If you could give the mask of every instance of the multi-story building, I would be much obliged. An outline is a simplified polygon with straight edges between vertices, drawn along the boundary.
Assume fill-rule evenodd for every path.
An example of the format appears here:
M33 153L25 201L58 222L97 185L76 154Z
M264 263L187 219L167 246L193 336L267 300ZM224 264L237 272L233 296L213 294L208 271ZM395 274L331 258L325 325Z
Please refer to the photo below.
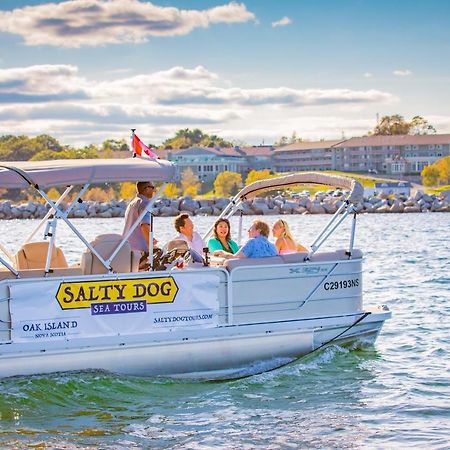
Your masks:
M266 169L273 170L273 161L272 156L274 148L271 146L254 146L252 147L216 148L196 147L191 147L186 149L174 150L159 150L158 154L162 157L176 163L177 167L176 181L180 181L182 172L189 167L196 174L200 181L205 182L213 181L220 172L227 171L240 173L245 177L250 170L261 170Z
M404 135L355 137L333 145L333 169L354 172L365 172L375 170L379 173L394 175L418 175L424 167L431 164L442 157L450 155L450 134L439 134L434 135Z
M273 153L274 164L275 170L279 172L302 171L310 171L333 170L333 146L343 141L341 140L310 142L299 142L283 146L275 149Z
M175 162L177 166L176 181L180 181L182 172L189 167L197 176L200 181L205 182L213 181L220 172L229 171L241 173L245 173L247 169L247 161L244 155L232 148L226 148L220 149L216 148L196 147L190 147L190 148L178 150L167 150L158 152L169 160Z

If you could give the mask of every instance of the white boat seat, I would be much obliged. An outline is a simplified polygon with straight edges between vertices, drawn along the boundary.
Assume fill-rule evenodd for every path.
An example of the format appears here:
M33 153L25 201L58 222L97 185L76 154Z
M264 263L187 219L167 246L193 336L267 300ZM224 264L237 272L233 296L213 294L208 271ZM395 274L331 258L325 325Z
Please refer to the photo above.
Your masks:
M45 269L46 262L49 245L49 241L40 241L23 244L15 256L15 266L17 270L32 269ZM60 268L67 268L68 264L62 251L59 247L54 246L53 248L50 266L51 269Z
M266 265L283 264L283 259L279 256L270 256L272 257L255 258L229 259L224 262L224 267L230 271L236 267L245 266Z
M349 251L344 249L340 249L333 252L323 252L314 254L311 258L311 262L333 261L334 260L348 260L349 258L346 252ZM363 257L362 251L358 249L354 249L352 252L352 256L351 259L359 259Z
M121 273L138 272L139 262L141 256L140 252L132 250L129 243L126 241L111 263L111 267L115 273ZM118 234L105 234L97 236L91 243L93 247L105 260L109 258L122 240L122 236ZM93 274L103 274L108 273L107 269L88 248L82 255L81 264L82 273L86 275Z

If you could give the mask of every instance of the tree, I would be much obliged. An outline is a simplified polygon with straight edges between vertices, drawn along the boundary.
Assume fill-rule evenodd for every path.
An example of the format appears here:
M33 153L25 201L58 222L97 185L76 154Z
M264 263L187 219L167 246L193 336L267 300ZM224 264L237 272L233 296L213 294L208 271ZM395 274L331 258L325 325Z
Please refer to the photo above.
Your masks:
M136 189L136 184L131 182L122 182L120 188L119 196L121 199L128 200L134 198L137 192Z
M421 173L422 179L422 183L426 186L434 186L438 184L439 178L439 169L433 165L425 166Z
M127 143L124 139L119 140L111 139L107 139L109 140L105 140L102 144L102 151L112 150L113 152L120 151L129 151L129 147Z
M187 128L178 130L173 138L169 138L163 142L162 147L166 149L177 149L188 148L195 145L206 147L212 147L216 146L223 147L232 147L233 145L229 142L215 135L209 135L204 133L199 129L192 129Z
M200 188L201 183L200 183L198 178L190 167L183 170L181 177L181 188L184 195L196 196Z
M170 198L177 198L179 195L179 190L175 183L168 183L162 194L167 197Z
M411 128L410 129L410 134L417 135L419 135L436 134L436 130L427 120L420 116L414 116L410 123Z
M447 156L436 161L431 165L427 166L422 170L421 174L424 185L429 186L435 186L439 184L450 184L450 156Z
M216 195L224 197L228 197L236 194L242 187L242 178L241 174L235 172L225 171L217 176L214 182L214 190Z
M369 135L387 135L428 134L436 133L435 129L427 120L420 116L416 116L409 122L405 120L403 116L397 114L390 116L383 116L372 132L369 132Z
M245 181L245 185L248 185L256 181L257 181L273 177L272 173L267 169L263 169L265 170L256 171L258 170L252 170L249 172Z

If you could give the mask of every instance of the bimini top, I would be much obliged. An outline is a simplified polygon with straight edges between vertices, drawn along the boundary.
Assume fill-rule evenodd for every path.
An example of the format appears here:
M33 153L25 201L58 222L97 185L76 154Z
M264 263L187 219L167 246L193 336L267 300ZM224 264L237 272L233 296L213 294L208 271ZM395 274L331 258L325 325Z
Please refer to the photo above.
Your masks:
M79 185L89 183L136 181L169 181L175 178L175 166L167 160L150 160L138 158L130 158L128 159L82 159L38 161L0 162L0 188L24 188L30 185L41 188L46 188L57 186Z
M344 189L349 190L350 194L348 199L350 203L357 203L363 199L364 189L362 185L357 181L353 179L335 175L330 175L314 172L305 172L303 173L292 174L281 177L273 178L257 181L245 187L235 196L234 200L242 200L254 198L260 193L278 189L285 189L296 185L305 184L318 184L332 186Z

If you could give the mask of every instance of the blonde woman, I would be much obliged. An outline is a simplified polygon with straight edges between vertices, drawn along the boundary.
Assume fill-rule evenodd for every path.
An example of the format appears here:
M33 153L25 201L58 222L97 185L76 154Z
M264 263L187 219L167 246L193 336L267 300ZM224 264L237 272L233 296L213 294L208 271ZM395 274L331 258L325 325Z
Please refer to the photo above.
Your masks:
M286 254L300 252L308 252L308 249L302 245L296 242L291 233L288 225L286 221L282 219L278 219L273 225L272 230L273 235L276 239L275 245L279 254Z

